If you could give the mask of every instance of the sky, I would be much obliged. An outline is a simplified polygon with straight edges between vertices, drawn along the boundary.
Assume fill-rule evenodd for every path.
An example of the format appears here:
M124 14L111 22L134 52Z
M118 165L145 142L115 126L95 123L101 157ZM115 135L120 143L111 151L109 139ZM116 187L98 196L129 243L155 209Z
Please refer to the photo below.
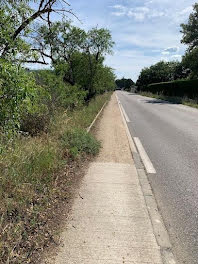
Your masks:
M70 0L71 7L81 22L74 18L72 18L75 24L87 30L95 26L104 27L110 30L115 44L113 50L113 55L108 55L105 61L106 64L114 69L117 78L131 78L136 81L142 68L147 67L161 60L169 61L172 60L180 60L187 47L180 43L182 36L180 32L180 24L187 22L189 15L193 10L192 5L196 2L191 0L105 0Z

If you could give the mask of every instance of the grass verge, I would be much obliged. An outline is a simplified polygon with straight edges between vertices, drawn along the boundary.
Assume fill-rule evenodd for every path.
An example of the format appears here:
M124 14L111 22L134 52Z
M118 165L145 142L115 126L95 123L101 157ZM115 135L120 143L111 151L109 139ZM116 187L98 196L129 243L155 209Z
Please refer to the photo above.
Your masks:
M71 194L72 182L71 178L75 179L75 170L79 165L85 159L98 153L100 145L92 135L85 131L103 105L110 97L111 93L106 94L99 95L86 106L72 112L57 113L52 122L48 134L44 134L38 137L32 137L20 138L15 141L12 146L7 148L0 157L0 176L1 180L0 191L0 263L38 263L39 256L44 249L50 242L54 240L54 233L50 227L56 219L56 209L62 201L67 201Z
M149 97L163 100L168 101L175 104L181 104L196 108L198 108L198 100L193 100L186 97L175 97L165 96L162 94L155 94L148 92L139 92L140 95Z

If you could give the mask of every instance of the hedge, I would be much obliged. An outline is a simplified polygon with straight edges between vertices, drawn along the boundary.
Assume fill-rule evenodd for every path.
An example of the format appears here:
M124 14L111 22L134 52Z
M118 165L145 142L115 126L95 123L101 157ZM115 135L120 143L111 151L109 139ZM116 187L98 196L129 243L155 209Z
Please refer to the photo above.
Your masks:
M174 96L183 97L185 96L191 99L197 99L198 97L198 79L194 80L178 80L169 82L165 82L149 84L145 89L144 87L144 91L148 91L155 94L162 94L166 96Z

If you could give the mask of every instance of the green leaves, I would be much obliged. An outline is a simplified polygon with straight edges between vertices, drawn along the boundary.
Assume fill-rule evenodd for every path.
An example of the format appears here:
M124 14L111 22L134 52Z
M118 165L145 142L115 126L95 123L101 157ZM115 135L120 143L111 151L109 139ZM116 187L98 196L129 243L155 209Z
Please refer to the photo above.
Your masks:
M95 155L99 152L100 144L93 136L82 129L72 129L74 130L69 130L64 133L61 138L62 146L63 147L68 149L70 157L73 159L78 157L80 155L87 154L91 155Z
M7 130L14 130L17 128L19 128L20 114L22 106L24 107L24 104L31 105L33 99L35 95L35 91L36 87L34 80L29 73L28 75L21 67L19 67L1 59L0 64L0 126Z
M140 90L144 89L149 84L154 83L165 82L175 80L180 78L184 78L186 77L188 73L186 72L184 67L182 63L173 61L171 62L167 62L161 61L147 68L144 68L141 72L137 81L137 84Z
M183 57L182 61L189 73L189 78L198 78L198 62L197 64L198 58L198 4L197 2L194 6L194 12L190 14L187 24L181 24L182 29L181 32L183 33L183 37L181 41L183 43L188 45L188 49Z
M189 46L189 50L191 50L196 47L198 46L198 4L197 2L194 6L194 12L190 14L189 19L187 24L181 24L182 29L181 32L182 34L183 32L183 37L181 41L183 43L188 45Z

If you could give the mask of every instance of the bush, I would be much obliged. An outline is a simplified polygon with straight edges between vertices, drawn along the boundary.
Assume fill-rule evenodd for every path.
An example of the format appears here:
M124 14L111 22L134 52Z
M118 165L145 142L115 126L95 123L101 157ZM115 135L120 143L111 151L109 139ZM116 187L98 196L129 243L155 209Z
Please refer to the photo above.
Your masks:
M2 59L0 62L0 125L1 129L7 132L10 130L14 130L20 127L20 121L21 111L24 106L27 108L31 107L35 95L35 91L37 87L34 81L34 78L22 68L20 66L14 65Z
M56 72L52 70L37 70L33 72L36 80L37 84L41 86L49 93L50 97L45 100L45 104L47 104L50 111L52 112L61 108L64 109L73 109L78 106L81 106L85 101L85 99L87 92L82 90L79 85L73 85L73 86L69 84L64 82L63 77L60 73L60 75Z
M179 80L177 81L167 82L157 83L151 84L147 86L144 90L155 94L162 94L166 96L170 96L187 97L191 99L197 99L198 97L198 80Z
M72 159L78 157L78 155L87 154L95 155L99 152L100 144L92 135L86 132L86 130L81 129L77 128L79 129L74 129L66 131L65 132L61 137L62 147L68 149L69 153L69 154Z

